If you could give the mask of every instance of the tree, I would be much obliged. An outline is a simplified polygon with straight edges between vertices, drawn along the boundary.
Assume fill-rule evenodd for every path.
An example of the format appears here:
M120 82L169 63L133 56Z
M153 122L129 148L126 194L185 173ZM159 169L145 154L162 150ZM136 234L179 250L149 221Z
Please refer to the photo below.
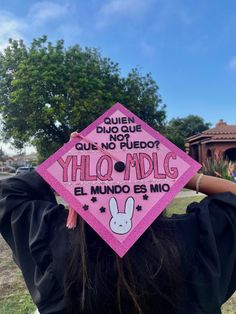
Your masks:
M0 151L0 163L1 163L5 162L8 157L7 154L6 155L2 148L1 146Z
M166 127L166 131L165 132L168 138L173 142L180 148L184 150L185 143L186 139L187 138L193 135L200 133L205 130L209 129L209 128L211 124L207 122L205 122L203 118L197 115L188 115L187 117L183 118L174 118L170 120Z
M165 107L161 102L161 98L158 92L158 86L149 74L142 76L137 69L133 69L126 77L121 77L119 66L108 58L103 58L97 49L89 48L82 49L79 44L65 49L63 40L57 41L55 45L47 41L47 36L34 40L28 49L23 41L10 40L9 45L0 56L0 109L3 121L3 131L5 139L13 139L16 148L22 148L25 143L33 142L42 156L46 158L59 147L68 141L70 133L75 130L80 131L116 102L119 101L155 128L163 129L166 115Z

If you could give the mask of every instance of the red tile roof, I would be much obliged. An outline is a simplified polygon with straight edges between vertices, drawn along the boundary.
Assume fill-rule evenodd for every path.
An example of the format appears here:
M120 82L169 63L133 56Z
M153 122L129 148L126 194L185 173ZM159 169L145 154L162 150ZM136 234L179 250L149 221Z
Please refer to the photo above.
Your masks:
M236 125L229 125L225 122L222 120L220 120L216 125L214 128L203 131L203 132L190 137L186 140L189 142L194 142L195 140L204 139L204 141L208 141L210 140L214 141L229 140L236 140Z
M213 128L202 132L202 133L207 135L210 134L210 135L213 134L234 134L236 137L236 125L221 125L223 126Z

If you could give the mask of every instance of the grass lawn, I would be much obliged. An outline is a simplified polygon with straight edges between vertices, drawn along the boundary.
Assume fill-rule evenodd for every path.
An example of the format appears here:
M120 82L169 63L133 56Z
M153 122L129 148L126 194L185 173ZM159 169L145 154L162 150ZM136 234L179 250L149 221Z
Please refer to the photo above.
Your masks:
M167 216L171 216L173 214L180 214L184 213L188 205L189 204L193 202L199 202L205 197L203 196L199 196L195 195L197 196L189 197L175 198L170 204L167 208Z
M11 257L11 252L0 235L0 314L30 314L34 312L35 308L27 289L22 278L21 272L16 266Z
M34 304L32 302L29 294L22 279L21 274L17 267L15 265L11 258L11 253L7 246L0 236L0 314L30 314L34 312L35 308ZM170 216L174 213L180 214L184 212L187 206L191 202L195 201L199 201L204 197L200 196L190 197L178 198L174 199L167 209L167 215ZM222 314L236 314L236 293L222 308Z

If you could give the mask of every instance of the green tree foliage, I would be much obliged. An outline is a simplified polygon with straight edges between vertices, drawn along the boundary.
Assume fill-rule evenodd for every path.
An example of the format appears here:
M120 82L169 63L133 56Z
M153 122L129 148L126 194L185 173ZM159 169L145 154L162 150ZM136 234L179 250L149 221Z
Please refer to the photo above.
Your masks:
M7 156L2 149L1 147L0 150L0 162L4 162L6 160Z
M98 50L87 48L83 49L77 45L65 49L63 40L59 40L54 45L47 41L47 36L34 40L29 48L22 41L10 40L8 48L0 56L0 110L3 121L3 133L6 139L13 139L16 148L22 148L25 143L34 142L42 158L46 158L59 147L68 141L70 133L75 130L80 131L117 101L123 104L156 129L163 130L166 114L164 105L162 105L157 85L150 74L142 76L137 69L133 69L126 77L121 77L118 64L107 58L102 57Z
M197 115L188 115L187 117L183 118L174 118L170 120L166 127L165 133L170 140L183 150L185 145L186 139L187 138L193 135L200 133L205 130L209 129L210 125L210 123L205 122L203 118Z

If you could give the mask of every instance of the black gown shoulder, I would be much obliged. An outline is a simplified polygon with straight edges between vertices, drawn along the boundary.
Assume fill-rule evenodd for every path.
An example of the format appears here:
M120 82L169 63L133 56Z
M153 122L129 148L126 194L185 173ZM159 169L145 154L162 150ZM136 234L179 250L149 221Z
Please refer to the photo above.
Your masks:
M68 232L65 227L66 213L64 206L57 204L56 199L52 190L36 172L19 175L0 181L0 231L3 237L10 247L13 253L13 259L21 270L28 289L34 302L41 313L56 313L60 314L65 313L64 308L65 308L63 291L63 269L65 262L65 250L68 246Z
M192 265L189 269L189 287L193 294L194 301L202 311L202 313L221 313L220 307L224 303L232 296L236 289L236 196L231 193L222 193L207 197L199 203L192 203L187 209L187 214L195 216L197 225L196 246ZM186 232L185 237L189 236Z

